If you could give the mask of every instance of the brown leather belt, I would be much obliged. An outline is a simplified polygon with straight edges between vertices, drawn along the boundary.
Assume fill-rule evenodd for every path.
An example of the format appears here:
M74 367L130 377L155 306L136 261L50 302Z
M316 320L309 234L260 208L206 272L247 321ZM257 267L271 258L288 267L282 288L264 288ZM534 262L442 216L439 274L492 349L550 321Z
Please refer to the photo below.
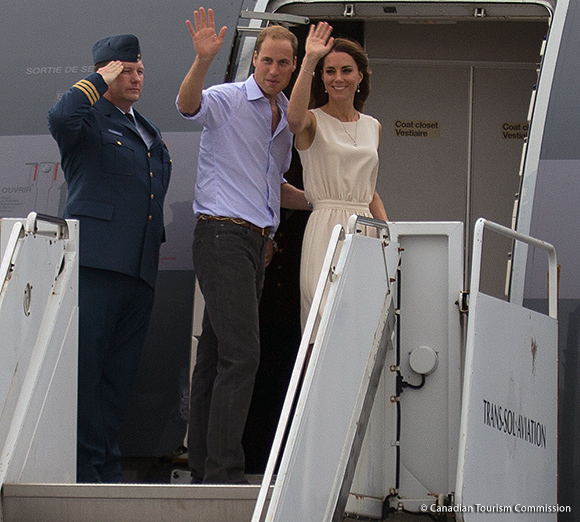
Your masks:
M261 235L265 237L269 237L270 233L270 227L261 228L243 219L239 218L235 218L220 216L216 216L205 214L200 214L198 218L199 220L206 221L210 220L213 221L219 221L231 223L245 227L253 230L257 232Z

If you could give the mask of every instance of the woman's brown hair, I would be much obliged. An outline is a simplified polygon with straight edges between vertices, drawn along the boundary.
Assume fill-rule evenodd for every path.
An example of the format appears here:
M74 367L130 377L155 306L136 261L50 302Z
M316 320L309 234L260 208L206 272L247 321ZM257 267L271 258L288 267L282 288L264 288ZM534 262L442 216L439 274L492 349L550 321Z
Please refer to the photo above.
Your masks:
M310 104L310 108L317 108L325 105L328 101L328 95L325 91L324 84L322 80L322 73L325 60L327 55L334 52L343 52L348 54L355 60L358 70L364 75L355 94L354 102L354 106L357 111L361 112L371 91L370 81L371 71L367 54L359 43L348 39L340 38L335 38L331 51L323 58L317 64L311 90Z

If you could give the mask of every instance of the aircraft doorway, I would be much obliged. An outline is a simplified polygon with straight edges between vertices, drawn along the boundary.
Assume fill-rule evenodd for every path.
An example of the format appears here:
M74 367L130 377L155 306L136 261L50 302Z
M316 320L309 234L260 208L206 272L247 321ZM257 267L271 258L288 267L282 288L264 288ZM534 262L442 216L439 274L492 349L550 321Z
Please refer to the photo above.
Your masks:
M481 216L511 228L515 199L519 190L522 153L525 143L530 103L538 75L542 44L548 31L548 12L544 9L533 11L537 16L522 21L449 19L430 22L424 19L395 21L372 17L347 20L339 13L328 16L334 4L285 4L278 12L309 16L313 24L319 19L326 19L334 26L336 35L349 37L361 41L369 54L372 71L372 92L364 110L382 123L379 176L377 186L390 219L394 221L465 221L466 270L469 274L470 235L476 220ZM248 472L263 471L300 337L298 280L302 234L308 216L306 212L285 211L277 237L280 248L268 270L261 306L262 360L245 437ZM493 237L484 253L481 290L501 298L505 293L504 280L497 273L505 274L512 244ZM298 161L286 178L296 186L302 183ZM300 41L298 59L300 63L307 27L296 27L295 31Z
M371 22L366 27L366 45L373 71L373 91L365 109L383 124L378 188L390 218L396 221L464 221L466 234L466 273L469 273L471 245L470 235L476 220L481 216L511 228L514 203L520 187L520 164L527 133L529 107L537 77L542 43L548 29L547 23L495 22L462 22L440 25L411 25ZM506 271L511 243L498 239L486 253L482 283L490 294L501 298L505 291L504 281L496 276L498 270Z

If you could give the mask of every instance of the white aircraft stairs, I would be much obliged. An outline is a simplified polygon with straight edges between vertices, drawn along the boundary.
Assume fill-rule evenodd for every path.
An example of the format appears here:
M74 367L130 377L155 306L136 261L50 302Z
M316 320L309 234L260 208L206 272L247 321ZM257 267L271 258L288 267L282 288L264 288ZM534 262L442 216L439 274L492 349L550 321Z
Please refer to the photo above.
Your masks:
M500 301L479 292L479 268L473 270L468 316L463 280L463 227L461 223L388 223L352 216L346 231L339 226L334 230L295 365L262 485L226 486L166 484L75 484L78 223L31 214L27 220L3 220L0 232L3 284L0 295L0 446L0 484L2 488L0 522L170 521L229 522L340 522L344 517L372 520L423 514L432 517L454 507L457 520L478 520L481 513L456 509L477 504L556 504L556 478L557 344L555 254L550 246L480 219L476 228L472 266L479 267L484 227L550 252L549 315L538 314L508 301ZM544 513L540 519L527 514L526 521L557 520ZM506 426L500 429L496 413L501 406ZM523 430L523 418L534 422L532 432ZM533 482L516 480L517 476L535 476ZM489 467L489 458L504 463ZM482 521L494 520L485 512Z

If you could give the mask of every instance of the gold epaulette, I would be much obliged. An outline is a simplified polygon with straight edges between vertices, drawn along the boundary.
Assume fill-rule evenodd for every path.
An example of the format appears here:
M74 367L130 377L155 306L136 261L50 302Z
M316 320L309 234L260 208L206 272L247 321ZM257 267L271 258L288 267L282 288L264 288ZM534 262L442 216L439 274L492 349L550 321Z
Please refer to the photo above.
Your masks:
M88 98L92 106L99 100L100 96L95 86L90 82L84 79L73 85L73 87L78 89L82 91Z

